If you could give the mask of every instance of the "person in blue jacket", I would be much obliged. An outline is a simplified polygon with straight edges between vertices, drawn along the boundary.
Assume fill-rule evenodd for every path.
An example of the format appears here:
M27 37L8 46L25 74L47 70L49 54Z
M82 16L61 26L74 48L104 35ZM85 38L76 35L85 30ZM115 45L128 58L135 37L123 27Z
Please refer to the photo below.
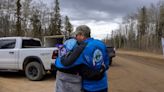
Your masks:
M80 45L75 48L70 55L64 56L64 58L57 59L55 63L56 66L59 70L72 72L79 73L79 74L82 78L82 87L84 92L107 92L108 90L108 84L106 71L109 67L109 59L107 49L105 45L102 41L93 39L94 38L90 38L90 29L89 27L85 25L80 25L82 26L77 27L75 32L76 38L76 39Z
M73 74L62 71L57 71L56 76L56 85L55 92L82 92L81 87L82 89L81 80L82 82L81 76L77 73L76 75L75 73ZM59 54L58 59L64 59L62 58L70 54L73 49L77 46L77 40L73 38L71 39L69 39L65 41L63 45L61 45L57 48L59 48ZM60 63L62 62L57 62Z

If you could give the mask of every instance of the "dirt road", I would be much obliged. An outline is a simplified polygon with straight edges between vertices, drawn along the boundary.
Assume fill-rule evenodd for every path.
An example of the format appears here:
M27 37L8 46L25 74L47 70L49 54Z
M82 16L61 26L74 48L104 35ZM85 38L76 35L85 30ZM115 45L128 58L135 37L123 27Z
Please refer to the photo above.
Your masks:
M108 72L109 86L109 92L164 92L164 60L162 59L152 58L146 57L142 57L130 55L126 53L124 55L123 51L122 53L119 53L117 57L114 60L113 64ZM54 92L55 80L55 78L51 75L47 75L45 79L42 81L34 82L27 80L24 74L18 73L12 72L14 73L8 72L0 72L0 92Z
M0 92L53 92L54 88L55 80L54 82L55 78L51 75L47 75L45 79L42 81L35 81L37 82L30 81L26 78L24 74L15 72L1 72L0 75Z
M129 55L119 54L120 55L116 58L114 63L109 72L109 78L108 78L110 82L110 92L164 92L164 60L159 60L147 58L133 56Z

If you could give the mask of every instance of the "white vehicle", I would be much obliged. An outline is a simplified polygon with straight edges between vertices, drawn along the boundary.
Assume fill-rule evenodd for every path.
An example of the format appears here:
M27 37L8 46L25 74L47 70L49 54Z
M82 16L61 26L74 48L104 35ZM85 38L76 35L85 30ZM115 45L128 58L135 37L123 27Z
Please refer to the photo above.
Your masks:
M57 56L58 49L56 47L48 48L43 48L39 39L35 38L25 37L3 37L5 38L0 38L0 69L5 70L23 70L25 73L27 78L31 80L41 80L44 76L46 73L46 71L52 70L52 65L53 65L55 60Z

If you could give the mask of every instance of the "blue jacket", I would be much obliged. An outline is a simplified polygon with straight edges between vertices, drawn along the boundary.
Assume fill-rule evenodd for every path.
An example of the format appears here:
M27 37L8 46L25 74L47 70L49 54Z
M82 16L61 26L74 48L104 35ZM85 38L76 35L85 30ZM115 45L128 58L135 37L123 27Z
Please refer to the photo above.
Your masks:
M102 64L103 63L105 64L106 70L109 68L109 58L108 53L106 47L104 43L98 40L95 40L91 38L89 40L88 38L85 42L89 43L88 44L86 48L85 49L84 54L85 58L84 58L85 60L91 68L96 70L101 68L100 67ZM106 72L105 74L104 72L104 77L100 80L93 81L92 79L92 81L88 80L84 80L82 81L83 87L85 90L92 91L98 91L104 89L108 87L107 78Z
M64 66L61 62L61 57L73 50L77 45L77 41L74 39L68 39L70 40L66 40L63 45L62 48L59 48L59 55L55 62L55 66L60 69L61 68L66 69L67 68L71 68L69 67Z
M109 67L108 64L109 66L109 60L108 53L106 47L104 43L98 40L95 40L91 38L88 39L83 42L87 43L87 45L81 54L78 58L72 65L68 66L67 67L61 64L60 59L60 58L57 59L55 63L56 65L56 67L61 68L67 69L78 65L83 64L87 65L89 67L94 70L100 70L102 64L106 65L105 66L106 71ZM108 87L107 81L107 77L105 72L104 75L102 79L94 81L92 80L85 80L85 78L82 82L82 85L85 90L92 91L98 91L104 89Z

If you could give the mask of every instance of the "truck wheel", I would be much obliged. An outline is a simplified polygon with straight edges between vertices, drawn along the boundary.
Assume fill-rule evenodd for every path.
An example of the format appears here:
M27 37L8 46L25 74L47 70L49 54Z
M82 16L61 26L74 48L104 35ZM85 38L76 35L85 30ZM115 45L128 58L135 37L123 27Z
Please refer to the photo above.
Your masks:
M27 78L30 80L34 81L41 80L43 78L44 74L44 70L41 64L37 62L31 62L29 63L28 63L25 69L25 73Z

